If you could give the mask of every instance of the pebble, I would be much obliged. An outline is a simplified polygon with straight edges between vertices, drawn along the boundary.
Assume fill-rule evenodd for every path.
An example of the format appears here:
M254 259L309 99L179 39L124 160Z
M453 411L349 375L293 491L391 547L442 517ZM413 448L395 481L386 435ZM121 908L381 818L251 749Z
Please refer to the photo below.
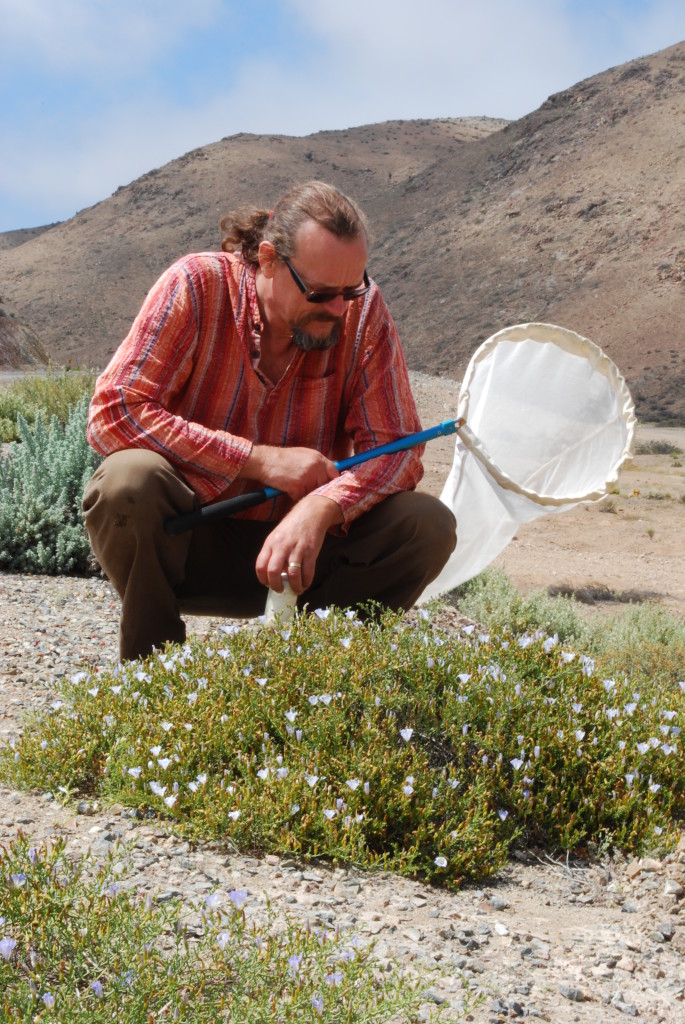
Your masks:
M557 1024L608 1024L622 1016L637 1016L647 1024L685 1022L685 941L678 917L685 881L685 839L671 858L605 859L599 864L552 859L524 849L495 877L451 893L386 873L269 855L261 858L240 855L219 843L197 846L175 837L164 823L131 810L84 800L66 807L50 793L16 793L0 785L0 843L7 843L21 829L36 842L60 835L66 842L69 855L117 856L117 883L150 895L158 904L182 899L192 923L213 891L226 906L230 889L247 889L246 914L250 921L266 920L269 902L280 916L357 935L362 946L374 943L373 958L383 972L397 962L410 977L425 971L424 1002L418 1018L428 1020L438 1007L448 1020L464 1019L467 991L480 999L465 1018L474 1024L530 1018ZM0 576L0 743L21 732L24 714L46 707L56 699L60 677L116 662L118 603L107 582L98 578ZM218 632L223 622L191 618L188 630L204 634ZM455 609L445 609L440 624L450 629L461 620ZM658 890L645 887L657 879ZM618 977L626 987L617 992Z

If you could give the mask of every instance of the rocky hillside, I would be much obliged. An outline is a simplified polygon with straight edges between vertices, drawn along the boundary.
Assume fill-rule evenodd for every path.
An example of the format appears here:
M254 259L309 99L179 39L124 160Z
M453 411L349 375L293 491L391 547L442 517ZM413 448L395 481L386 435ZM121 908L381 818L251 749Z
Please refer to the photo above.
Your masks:
M685 43L658 53L607 71L548 99L538 110L511 124L482 119L391 122L300 138L240 134L192 152L118 190L111 198L9 249L0 242L0 291L44 342L54 360L102 366L124 336L149 286L170 261L187 251L219 247L218 219L234 205L251 201L268 205L293 179L325 178L357 197L368 213L375 231L369 270L383 288L400 329L411 368L458 379L476 345L502 327L531 319L556 322L585 334L604 348L629 379L641 418L685 423L685 361L683 331L685 267L685 176L682 169L682 126L685 119Z

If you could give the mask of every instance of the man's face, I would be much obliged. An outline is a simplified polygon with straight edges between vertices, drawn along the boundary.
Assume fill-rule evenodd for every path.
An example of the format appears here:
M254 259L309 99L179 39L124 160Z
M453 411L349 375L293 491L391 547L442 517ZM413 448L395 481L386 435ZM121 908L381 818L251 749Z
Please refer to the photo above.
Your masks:
M368 253L366 241L363 236L352 240L338 238L315 222L307 221L299 230L296 237L295 251L289 262L304 286L310 291L340 292L344 289L362 286ZM273 287L273 315L289 327L292 343L305 350L330 348L337 341L349 302L340 294L323 303L309 303L287 266L281 259L274 264Z

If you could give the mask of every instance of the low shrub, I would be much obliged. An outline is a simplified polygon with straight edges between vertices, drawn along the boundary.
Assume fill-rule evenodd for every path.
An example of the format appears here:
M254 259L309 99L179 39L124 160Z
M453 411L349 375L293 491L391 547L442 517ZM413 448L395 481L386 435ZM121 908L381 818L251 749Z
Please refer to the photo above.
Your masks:
M48 425L39 411L32 428L20 413L17 422L20 440L12 444L0 463L0 570L15 572L53 574L86 572L89 567L90 550L80 508L83 488L101 459L87 444L85 434L89 398L84 396L69 412L64 427L55 415Z
M296 1022L341 1021L357 1024L414 1019L422 992L417 981L409 982L395 969L383 974L373 969L369 949L361 949L353 938L288 922L279 926L248 924L243 907L249 895L243 890L230 891L222 907L220 897L210 895L196 913L197 926L186 928L189 911L177 901L159 904L149 896L143 901L122 884L122 876L113 872L114 862L98 863L87 857L66 857L63 840L34 848L22 837L0 853L0 1019L8 1024L30 1021L58 1021L62 1024L103 1024L107 1022L180 1021L190 1024L219 1021L229 1024L262 1021Z
M17 419L21 416L27 425L33 426L39 413L48 423L55 415L61 424L66 424L70 409L78 404L84 396L90 398L93 392L96 372L64 369L59 371L50 370L45 374L28 374L0 388L0 442L20 441L21 437Z
M685 710L685 684L597 674L593 660L544 632L494 635L468 626L456 637L442 633L422 618L416 628L387 613L378 623L363 624L353 614L330 610L296 618L286 629L238 629L217 640L198 639L112 671L76 675L66 687L63 702L28 722L21 739L2 756L3 773L12 783L108 800L165 815L190 837L224 837L239 849L328 858L388 869L451 886L496 872L519 839L569 851L590 841L634 852L670 844L685 813L685 763L680 736Z

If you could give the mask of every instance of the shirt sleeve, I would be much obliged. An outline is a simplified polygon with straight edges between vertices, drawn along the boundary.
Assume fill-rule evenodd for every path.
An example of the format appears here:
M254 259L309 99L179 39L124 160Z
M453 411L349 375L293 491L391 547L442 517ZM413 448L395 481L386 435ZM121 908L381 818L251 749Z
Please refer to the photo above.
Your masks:
M411 390L406 363L395 325L378 290L374 289L373 300L363 315L358 330L358 356L352 377L345 419L345 431L352 440L355 455L420 431L421 425ZM390 495L403 490L414 490L424 474L421 459L425 444L405 451L372 459L340 474L315 492L326 496L337 502L344 516L342 531L346 532L351 522Z
M237 475L252 450L252 441L221 430L212 429L173 413L177 400L192 374L203 317L203 290L195 285L194 276L182 260L164 274L152 288L128 335L97 382L90 408L87 436L91 446L103 456L127 448L146 448L161 454L187 478L203 503L212 500L225 491ZM229 301L227 288L222 300Z

